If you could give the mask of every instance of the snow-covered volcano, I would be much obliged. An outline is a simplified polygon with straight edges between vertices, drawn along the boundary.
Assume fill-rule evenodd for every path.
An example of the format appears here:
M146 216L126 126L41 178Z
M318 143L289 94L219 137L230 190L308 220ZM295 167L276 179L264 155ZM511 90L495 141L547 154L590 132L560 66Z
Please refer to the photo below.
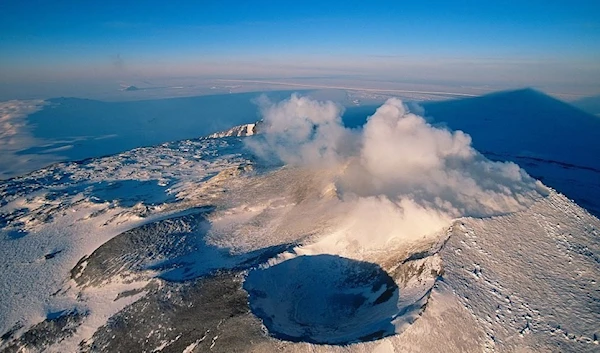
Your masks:
M341 122L341 108L335 104L293 95L289 100L261 105L263 119L260 135L187 140L131 150L114 156L55 165L0 183L1 236L0 347L3 351L198 352L385 352L596 351L598 347L600 256L599 220L562 195L535 180L514 163L491 162L473 149L469 135L432 126L394 98L383 104L361 129L347 129Z

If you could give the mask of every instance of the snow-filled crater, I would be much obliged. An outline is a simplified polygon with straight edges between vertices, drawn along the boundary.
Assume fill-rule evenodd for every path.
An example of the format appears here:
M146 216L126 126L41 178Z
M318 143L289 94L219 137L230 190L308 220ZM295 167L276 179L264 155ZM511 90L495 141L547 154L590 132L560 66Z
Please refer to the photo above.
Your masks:
M260 268L250 271L244 283L244 288L249 294L249 301L252 312L261 319L272 336L281 339L296 342L300 341L321 344L346 344L356 342L375 340L395 333L395 327L392 322L399 312L398 304L399 290L392 278L376 264L358 261L331 255L317 255L315 256L299 256L267 268Z

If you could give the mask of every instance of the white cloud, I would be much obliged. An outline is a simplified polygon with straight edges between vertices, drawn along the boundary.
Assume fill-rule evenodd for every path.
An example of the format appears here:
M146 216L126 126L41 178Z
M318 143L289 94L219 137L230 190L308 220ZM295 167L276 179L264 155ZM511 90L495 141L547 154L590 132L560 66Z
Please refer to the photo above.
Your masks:
M511 212L525 207L529 200L536 195L536 182L514 163L508 162L493 162L488 160L471 147L471 137L461 131L452 132L448 130L431 126L421 117L409 112L399 99L389 99L365 124L361 137L360 163L362 171L371 182L368 190L354 190L369 194L384 194L390 197L407 196L426 206L434 206L455 216L470 215L490 215Z
M264 140L258 145L253 146L255 151L260 154L273 153L280 159L289 164L299 165L306 164L326 164L339 161L340 155L347 154L353 139L353 132L343 127L341 116L343 111L342 107L330 101L322 102L293 94L290 99L277 103L272 103L264 97L259 100L259 105L264 121Z
M315 248L338 252L352 248L365 250L384 247L392 240L414 239L433 233L447 226L453 218L464 216L489 216L512 212L526 208L536 199L543 195L545 188L515 164L489 161L472 147L470 136L460 131L455 132L431 126L420 116L413 114L399 99L390 99L371 116L361 130L351 130L344 127L341 118L342 109L331 102L321 102L295 95L281 103L262 102L261 109L264 119L264 140L250 142L250 147L260 155L278 157L285 163L296 165L339 168L337 183L338 194L351 210L339 230L321 244L315 244Z

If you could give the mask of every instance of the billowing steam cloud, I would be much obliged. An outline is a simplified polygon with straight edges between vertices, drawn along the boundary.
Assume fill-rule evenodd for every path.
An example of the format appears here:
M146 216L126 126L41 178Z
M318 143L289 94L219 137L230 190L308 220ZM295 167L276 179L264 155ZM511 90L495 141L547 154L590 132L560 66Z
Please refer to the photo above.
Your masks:
M490 215L515 211L528 204L531 198L537 196L538 184L513 162L493 162L486 159L471 147L471 137L460 131L453 132L431 126L421 117L409 112L399 99L389 99L368 121L364 127L361 138L360 155L360 165L363 169L365 183L370 183L368 192L372 194L384 194L391 197L402 195L409 196L421 204L442 210L455 216L468 215Z
M272 103L265 98L259 102L264 122L264 142L250 141L251 146L257 154L264 156L273 154L287 164L302 165L325 165L335 162L339 162L345 156L350 155L356 138L351 130L344 128L341 117L343 108L330 101L322 102L293 94L290 99L277 103Z
M336 183L338 194L344 202L353 204L346 223L338 232L336 244L344 243L371 247L382 247L390 240L421 237L447 226L453 218L464 216L487 216L513 212L524 208L545 193L543 185L529 176L515 164L489 161L472 148L470 136L460 131L453 132L428 124L424 118L410 112L399 99L390 99L380 107L360 130L351 130L344 127L341 118L342 109L331 102L318 102L305 97L294 95L289 99L276 104L263 101L261 109L264 120L264 140L251 142L250 147L260 155L274 155L287 164L316 167L337 166L342 170Z

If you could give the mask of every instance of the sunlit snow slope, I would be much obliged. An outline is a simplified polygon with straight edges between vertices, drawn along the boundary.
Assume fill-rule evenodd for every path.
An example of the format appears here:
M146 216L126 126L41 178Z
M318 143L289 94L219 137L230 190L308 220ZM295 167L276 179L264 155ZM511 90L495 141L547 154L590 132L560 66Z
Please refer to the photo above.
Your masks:
M396 99L387 100L361 129L349 129L342 123L340 106L295 95L282 102L263 102L260 108L263 121L258 135L203 138L140 148L108 157L58 164L0 183L0 267L0 351L105 352L128 351L169 352L412 352L597 351L600 319L600 221L581 207L533 178L512 162L490 162L472 147L470 136L430 125Z

